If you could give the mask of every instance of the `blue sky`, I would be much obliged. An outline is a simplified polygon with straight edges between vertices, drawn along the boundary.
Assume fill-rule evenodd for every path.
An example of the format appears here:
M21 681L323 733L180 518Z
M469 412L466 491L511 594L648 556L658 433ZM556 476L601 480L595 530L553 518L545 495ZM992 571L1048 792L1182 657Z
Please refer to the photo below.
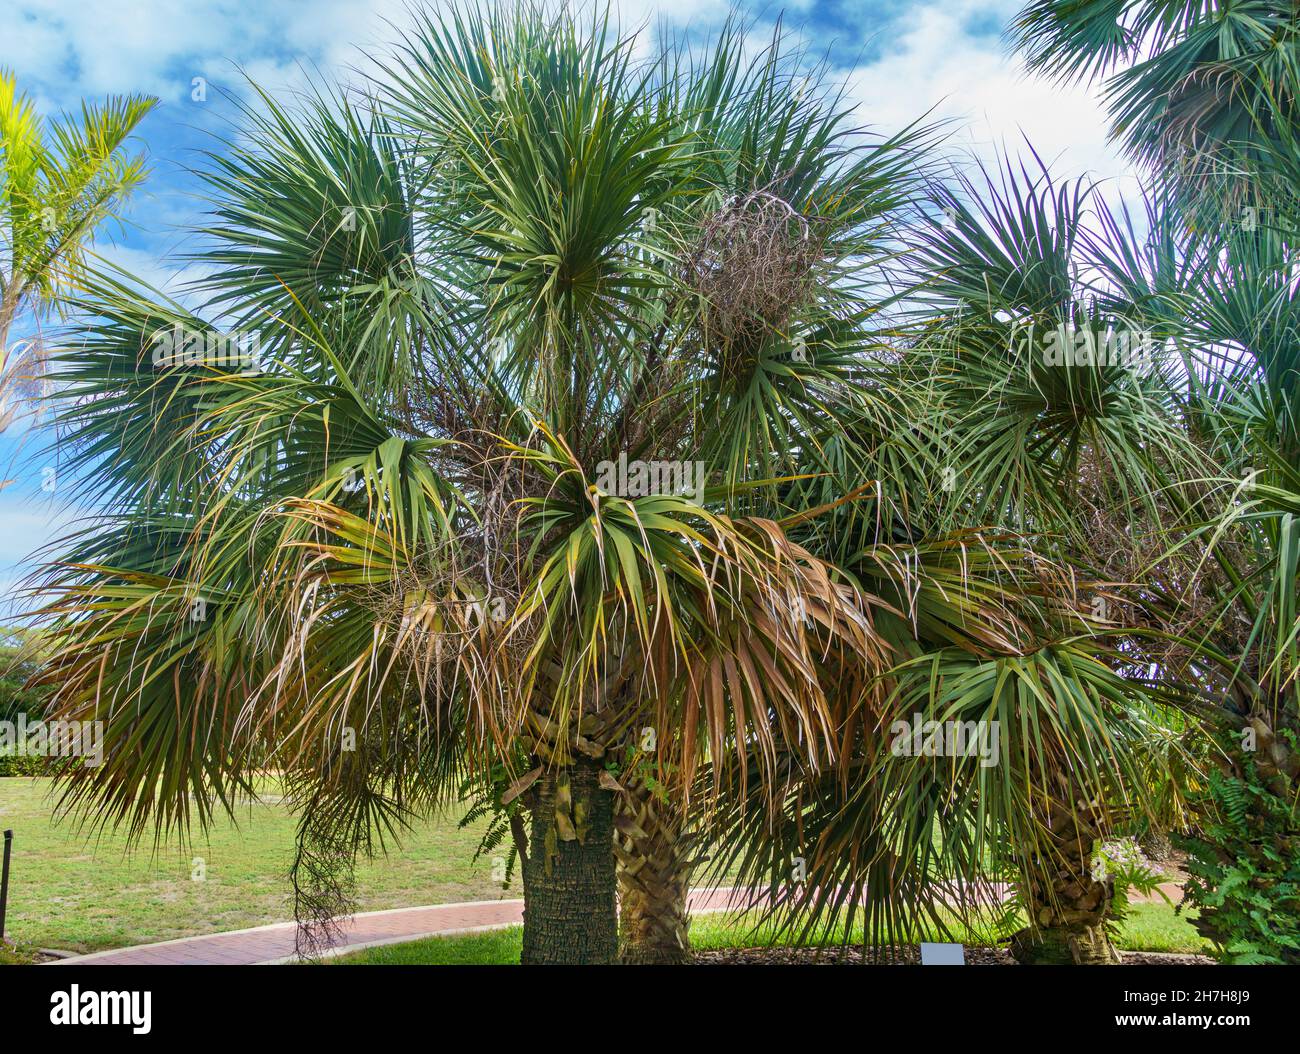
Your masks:
M127 226L101 235L99 250L155 286L172 287L183 278L184 227L203 211L190 171L213 132L228 128L233 109L221 91L245 92L243 73L274 91L291 91L313 69L330 78L348 78L410 21L404 0L105 0L9 0L0 41L0 66L17 72L20 84L49 113L107 93L144 92L158 96L161 104L140 128L139 141L153 159L154 175L129 206ZM783 6L785 22L818 54L824 53L866 123L886 132L902 127L929 110L960 123L955 140L979 156L991 157L999 146L1020 151L1026 136L1059 175L1093 174L1122 186L1131 179L1125 164L1106 143L1104 110L1086 88L1066 89L1026 76L1000 37L1020 0L796 0ZM85 513L41 488L59 457L45 434L11 433L0 436L0 479L16 479L0 496L0 618L8 595L35 551ZM709 0L613 0L624 26L661 25L704 31L726 18L730 5ZM739 4L755 22L755 33L766 35L782 4ZM206 79L206 100L191 98L195 77Z

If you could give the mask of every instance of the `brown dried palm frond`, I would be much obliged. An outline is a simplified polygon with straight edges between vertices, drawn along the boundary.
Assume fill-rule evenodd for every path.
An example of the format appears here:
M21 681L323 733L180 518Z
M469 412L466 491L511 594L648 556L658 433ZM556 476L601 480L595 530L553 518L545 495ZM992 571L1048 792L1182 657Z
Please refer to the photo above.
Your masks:
M684 282L700 299L701 324L706 336L726 349L737 343L759 339L768 332L786 332L790 319L808 299L813 285L813 268L822 257L828 228L818 217L805 215L769 188L762 188L730 198L702 222L697 238L689 248L684 263Z

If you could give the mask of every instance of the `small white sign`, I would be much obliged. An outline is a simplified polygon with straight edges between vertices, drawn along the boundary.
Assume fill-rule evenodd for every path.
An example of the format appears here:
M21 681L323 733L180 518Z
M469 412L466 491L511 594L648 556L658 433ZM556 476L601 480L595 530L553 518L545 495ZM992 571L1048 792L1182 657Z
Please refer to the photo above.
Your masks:
M921 965L965 965L964 954L964 946L960 944L944 943L920 943Z

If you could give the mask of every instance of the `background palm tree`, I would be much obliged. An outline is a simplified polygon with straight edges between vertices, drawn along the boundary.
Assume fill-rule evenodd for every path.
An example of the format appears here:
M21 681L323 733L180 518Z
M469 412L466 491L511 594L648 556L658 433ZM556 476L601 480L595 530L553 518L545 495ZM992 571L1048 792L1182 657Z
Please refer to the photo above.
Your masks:
M11 73L0 70L0 432L10 424L18 410L17 400L32 394L32 385L43 373L43 354L36 341L21 348L9 344L10 331L22 312L30 310L39 317L58 302L80 273L96 228L117 214L125 197L147 177L143 155L127 155L125 141L158 100L140 95L109 97L103 104L83 103L79 114L66 114L55 120L42 119Z
M1036 0L1023 8L1008 31L1015 47L1022 52L1029 68L1069 81L1100 82L1111 111L1113 138L1150 171L1176 184L1186 204L1207 194L1219 217L1243 207L1265 203L1253 196L1249 174L1265 146L1295 120L1294 78L1300 56L1300 31L1294 5L1283 0L1125 0L1097 3L1068 0Z
M1170 338L1178 350L1177 422L1197 448L1198 468L1160 491L1173 516L1141 578L1171 645L1152 657L1198 692L1217 732L1220 753L1200 802L1200 832L1190 842L1188 897L1202 912L1198 925L1238 962L1293 960L1299 945L1293 884L1287 878L1300 861L1300 833L1296 826L1300 770L1295 748L1300 716L1295 694L1296 580L1291 523L1299 450L1294 439L1296 182L1300 164L1295 126L1297 13L1292 4L1029 5L1017 26L1030 65L1068 76L1111 71L1119 58L1141 54L1141 61L1108 81L1116 107L1114 132L1151 165L1159 208L1149 208L1143 246L1098 254L1097 267L1149 325Z

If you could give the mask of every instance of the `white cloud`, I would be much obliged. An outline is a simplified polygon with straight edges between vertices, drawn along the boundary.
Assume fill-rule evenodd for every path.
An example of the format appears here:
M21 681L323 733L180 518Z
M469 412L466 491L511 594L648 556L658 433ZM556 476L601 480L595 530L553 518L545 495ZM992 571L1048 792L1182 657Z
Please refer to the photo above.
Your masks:
M359 47L372 47L393 39L390 21L400 27L410 21L405 0L290 0L286 2L233 4L219 0L106 0L100 3L71 5L64 0L18 0L15 10L6 12L6 28L0 39L0 64L41 81L44 94L64 106L84 95L143 91L173 102L188 101L192 76L201 75L217 86L238 87L237 67L269 72L291 70L298 58L330 70L356 61Z
M0 501L0 567L17 565L35 554L51 541L60 536L77 517L59 509L49 497L43 498L17 498L9 502Z
M934 119L953 119L958 130L949 142L989 163L1003 150L1014 156L1027 156L1026 137L1056 176L1074 177L1087 173L1131 189L1134 170L1107 141L1107 116L1093 88L1060 85L1024 73L1019 60L997 38L972 36L963 28L973 16L996 16L1005 25L1020 3L1000 3L996 12L973 0L920 4L898 23L884 56L857 68L847 76L849 96L861 104L862 118L883 131L895 131L932 109Z
M291 0L287 3L234 5L222 0L113 0L74 8L59 0L20 0L0 39L0 63L37 80L43 96L66 106L82 95L145 90L174 103L189 104L190 77L203 74L216 87L243 89L236 65L274 89L303 85L300 62L336 77L365 62L365 52L386 51L411 16L404 0ZM1057 86L1041 78L1025 76L997 38L970 32L970 24L1007 24L1021 0L925 0L882 25L874 41L885 53L848 74L849 91L862 105L863 119L881 128L900 128L933 106L936 116L958 118L966 127L954 140L988 159L999 145L1020 153L1022 130L1054 169L1067 176L1089 171L1102 178L1128 177L1130 168L1106 141L1106 115L1090 88ZM653 31L662 21L700 28L720 23L729 9L728 0L623 0L615 5L624 28L646 25ZM809 5L787 2L794 25ZM830 42L810 32L806 41L815 52ZM184 116L184 121L203 121L202 112ZM863 16L870 17L870 5L864 0Z
M184 303L186 299L181 295L192 280L204 275L209 269L185 262L175 254L172 249L156 246L146 249L122 245L98 246L101 256L111 264L123 270L143 283Z

